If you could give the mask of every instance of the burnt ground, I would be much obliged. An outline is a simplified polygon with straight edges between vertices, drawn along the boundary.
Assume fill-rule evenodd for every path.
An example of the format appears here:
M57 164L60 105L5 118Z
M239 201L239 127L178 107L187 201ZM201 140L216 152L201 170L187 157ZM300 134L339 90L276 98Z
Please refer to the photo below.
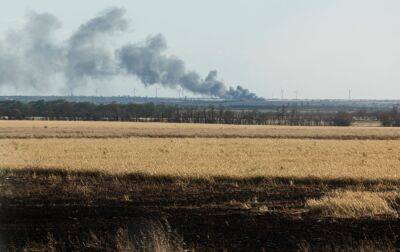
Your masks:
M142 175L140 174L116 175L88 172L67 172L59 170L2 170L0 176L0 250L16 250L49 244L58 250L118 250L121 230L126 232L128 237L134 241L143 240L149 226L158 226L168 237L187 249L208 250L241 250L245 251L280 250L327 250L338 247L344 249L360 246L373 242L375 248L381 246L385 248L399 247L397 234L400 234L400 222L395 219L341 219L323 218L309 211L305 205L307 199L320 197L329 191L340 188L358 188L380 190L398 188L400 183L395 181L369 181L274 178L255 178L241 179L218 177L208 179Z

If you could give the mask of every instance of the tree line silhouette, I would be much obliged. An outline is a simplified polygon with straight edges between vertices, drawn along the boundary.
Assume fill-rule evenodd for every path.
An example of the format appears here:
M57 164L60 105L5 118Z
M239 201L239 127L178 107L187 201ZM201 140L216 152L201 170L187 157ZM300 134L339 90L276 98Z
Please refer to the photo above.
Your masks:
M392 127L400 127L400 110L399 106L394 106L392 110L388 112L381 112L378 117L380 121L381 121L383 126Z
M0 101L0 119L7 119L75 120L98 121L138 121L165 122L190 123L210 123L233 124L284 125L333 126L349 126L353 122L355 115L347 112L330 113L318 112L306 113L300 112L295 108L282 107L273 111L255 110L238 110L221 107L216 108L212 106L208 107L182 107L174 105L156 104L151 103L137 104L97 104L86 102L68 102L63 100L49 101L41 100L27 103L16 101ZM380 113L379 118L383 120L385 126L399 126L400 123L393 123L394 119L400 122L400 113L394 114L391 112L386 114Z

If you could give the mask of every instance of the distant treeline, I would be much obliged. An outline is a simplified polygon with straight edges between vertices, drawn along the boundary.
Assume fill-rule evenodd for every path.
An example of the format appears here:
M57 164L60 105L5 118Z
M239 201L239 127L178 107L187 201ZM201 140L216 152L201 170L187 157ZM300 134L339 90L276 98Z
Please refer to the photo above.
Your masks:
M334 113L301 113L294 109L289 110L284 107L278 109L274 112L268 112L253 110L234 110L221 107L217 108L211 107L206 108L200 107L182 107L171 105L156 105L152 103L140 104L97 104L85 102L69 102L62 100L55 101L37 101L26 103L15 101L0 101L0 118L5 119L32 119L55 120L120 121L141 121L164 122L195 123L247 124L272 125L299 125L322 126L349 126L357 115L344 112ZM392 122L393 118L400 121L400 115L392 115L388 118L381 114L379 118L385 118L385 120ZM400 124L390 123L384 123L388 126L398 126Z
M392 127L400 127L400 110L398 106L394 106L396 107L393 107L392 111L388 112L381 112L378 117L380 121L381 121L383 126Z

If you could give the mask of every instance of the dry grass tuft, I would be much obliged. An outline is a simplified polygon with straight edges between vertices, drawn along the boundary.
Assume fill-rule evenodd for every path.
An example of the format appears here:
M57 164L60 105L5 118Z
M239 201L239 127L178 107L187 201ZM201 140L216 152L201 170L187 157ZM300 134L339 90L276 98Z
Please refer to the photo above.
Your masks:
M174 251L184 251L182 238L168 230L157 222L150 222L144 229L133 234L125 228L119 228L115 233L109 234L96 234L95 232L91 232L80 237L69 237L74 242L56 239L52 233L48 233L44 243L32 242L28 242L21 251L67 251L71 250L82 251L114 251L118 252L137 251L171 252ZM10 251L20 251L14 247L10 247Z
M307 201L306 206L313 212L318 212L322 217L345 218L370 218L385 217L398 218L398 212L392 207L394 200L400 196L399 192L380 192L358 191L350 191L336 190L323 197L320 199L311 199Z

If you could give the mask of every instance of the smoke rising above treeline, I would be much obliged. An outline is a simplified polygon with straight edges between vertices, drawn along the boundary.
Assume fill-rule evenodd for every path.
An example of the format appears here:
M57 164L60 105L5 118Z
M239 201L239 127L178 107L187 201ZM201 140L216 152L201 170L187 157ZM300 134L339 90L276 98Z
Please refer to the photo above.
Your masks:
M196 94L226 98L254 99L259 97L239 85L235 88L229 87L219 80L215 70L209 72L205 78L201 77L199 73L187 69L184 62L175 56L166 55L167 43L163 34L149 35L143 43L129 43L117 48L113 48L103 41L111 40L117 35L128 31L129 23L125 15L125 10L120 8L111 8L83 24L64 42L55 42L55 32L61 28L61 23L54 15L47 13L38 14L32 11L27 17L27 21L24 27L19 31L10 32L0 44L0 86L12 86L19 89L24 88L33 88L37 90L43 90L50 86L55 78L63 81L65 89L72 93L77 87L84 85L88 80L108 80L116 76L131 75L137 78L146 86L157 84L171 88L181 88Z

